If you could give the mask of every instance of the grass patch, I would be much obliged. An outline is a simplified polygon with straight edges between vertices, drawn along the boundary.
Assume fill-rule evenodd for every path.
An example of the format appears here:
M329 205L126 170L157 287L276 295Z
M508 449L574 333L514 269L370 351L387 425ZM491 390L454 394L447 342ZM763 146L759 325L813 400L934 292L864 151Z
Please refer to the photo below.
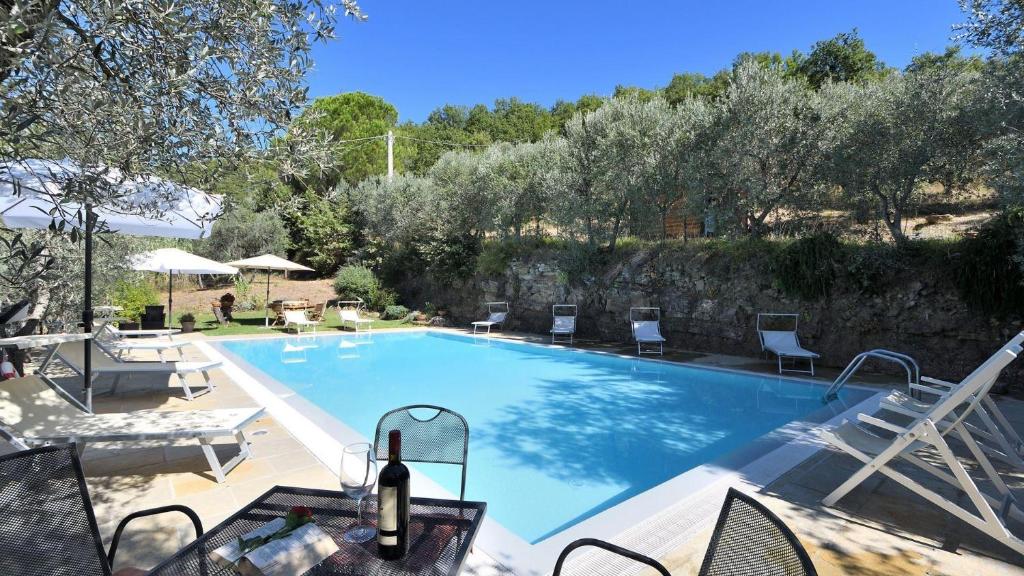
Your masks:
M273 326L268 330L264 325L264 311L249 311L233 313L233 322L224 327L218 323L212 313L204 313L196 314L196 324L195 331L200 332L207 336L227 336L280 333L293 333L290 329L286 331L281 326ZM341 329L339 316L333 311L329 311L324 321L318 328L318 333L329 333L341 331L353 332L351 326ZM375 319L372 324L372 328L376 329L397 328L410 328L416 326L401 320L383 320Z

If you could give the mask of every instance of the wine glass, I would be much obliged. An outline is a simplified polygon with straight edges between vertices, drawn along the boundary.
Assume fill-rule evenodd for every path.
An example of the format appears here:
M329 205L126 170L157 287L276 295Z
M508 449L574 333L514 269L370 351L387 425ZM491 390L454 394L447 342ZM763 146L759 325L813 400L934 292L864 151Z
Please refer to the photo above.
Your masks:
M368 541L376 535L376 528L371 525L364 525L362 519L362 501L372 490L376 482L378 474L378 468L373 446L368 443L356 443L345 446L343 452L341 462L340 484L345 494L357 501L357 523L343 534L343 539L348 542L361 543Z

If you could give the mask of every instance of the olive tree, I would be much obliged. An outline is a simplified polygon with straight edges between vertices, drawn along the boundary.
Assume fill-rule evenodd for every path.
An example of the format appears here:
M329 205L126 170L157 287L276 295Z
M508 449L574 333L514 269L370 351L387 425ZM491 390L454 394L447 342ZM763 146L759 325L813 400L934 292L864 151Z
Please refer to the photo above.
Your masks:
M666 189L660 186L667 180L655 169L667 143L662 140L672 129L672 108L660 97L641 98L633 93L611 100L593 112L576 115L565 124L563 141L552 143L554 176L549 183L553 187L556 219L565 233L571 237L583 235L590 247L607 240L609 250L614 251L619 238L631 223L638 229L643 219L631 218L648 206L652 197L661 197Z
M444 237L456 237L464 235L481 242L486 234L494 230L496 207L492 188L482 185L481 180L481 166L483 159L480 153L464 151L451 151L441 156L431 169L429 174L436 188L434 199L433 214L437 231Z
M709 143L702 169L703 180L708 185L709 202L735 214L737 222L754 234L761 233L766 219L777 207L805 208L816 186L819 166L832 130L822 119L818 95L800 80L787 78L781 70L764 66L753 60L746 60L737 65L727 92L719 102L713 125L704 136Z
M533 224L535 233L539 235L541 222L548 207L548 193L545 176L545 170L552 153L548 140L535 143L508 144L501 143L491 146L481 155L477 182L484 190L485 195L494 201L495 226L499 234L506 235L510 231L517 240L522 237L524 227Z
M968 21L955 27L961 31L960 38L974 45L990 48L999 53L1006 55L1022 51L1024 47L1024 0L959 0L960 6L968 15Z
M978 74L971 70L944 67L890 76L875 83L857 86L845 84L826 86L821 93L829 104L828 125L840 127L840 134L832 151L830 172L847 193L854 197L864 197L876 203L878 215L895 241L905 240L904 218L919 200L920 185L926 182L957 183L970 178L969 170L974 163L963 158L979 146L964 142L965 118L962 111L970 108L977 99Z
M43 0L15 0L0 10L0 158L17 160L28 157L69 158L96 171L115 166L125 174L159 173L190 181L212 172L187 170L198 161L211 167L273 148L269 145L307 100L304 76L310 67L313 42L333 36L339 7L346 13L360 16L355 0L268 0L261 2L191 0L175 3L158 0L141 0L129 3L89 3ZM109 203L117 188L82 187L78 193L96 204ZM288 152L313 152L298 142Z
M352 190L352 204L362 217L367 232L373 237L391 245L410 244L417 242L429 234L430 228L435 225L432 219L436 215L433 211L436 192L436 187L431 179L417 176L395 175L391 181L380 177L366 179Z
M64 179L63 202L120 206L121 210L150 215L158 214L164 199L157 193L144 205L127 206L123 201L128 188L119 182L145 173L162 175L184 183L202 186L216 179L221 168L229 168L243 158L280 156L282 170L305 168L324 158L320 135L312 131L290 138L287 146L271 145L307 99L304 77L310 67L313 44L333 36L340 12L362 18L355 0L264 0L256 3L233 0L138 0L134 2L78 2L58 0L13 0L0 6L0 158L15 162L29 158L71 159L83 168L81 174ZM60 256L75 250L61 245L61 238L10 234L4 245L6 259L34 254L39 257L24 268L46 275L36 264L61 267ZM65 215L76 230L86 223L72 214Z

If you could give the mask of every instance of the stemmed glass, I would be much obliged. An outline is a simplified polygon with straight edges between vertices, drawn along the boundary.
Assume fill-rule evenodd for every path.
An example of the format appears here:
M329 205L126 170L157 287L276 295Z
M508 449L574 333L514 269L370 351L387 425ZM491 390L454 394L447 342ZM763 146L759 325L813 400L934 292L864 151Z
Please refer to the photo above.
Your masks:
M362 500L372 491L378 477L378 466L372 445L368 443L356 443L345 446L342 454L340 479L341 487L345 494L357 501L357 523L343 534L343 539L348 542L355 543L362 543L368 541L376 535L376 528L371 525L364 525L362 519Z

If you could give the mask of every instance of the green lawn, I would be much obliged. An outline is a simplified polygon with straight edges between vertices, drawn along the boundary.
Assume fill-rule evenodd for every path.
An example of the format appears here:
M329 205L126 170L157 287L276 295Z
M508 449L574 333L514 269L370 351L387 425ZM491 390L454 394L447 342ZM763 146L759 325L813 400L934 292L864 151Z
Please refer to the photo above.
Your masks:
M221 326L216 320L212 313L206 313L196 314L196 331L208 336L222 336L256 334L266 334L275 332L284 333L284 329L279 326L268 329L264 327L264 311L237 312L233 314L233 321L227 326ZM318 331L327 332L341 330L352 331L351 326L341 329L339 316L331 310L326 315L325 322L318 327ZM394 328L405 328L416 327L410 323L404 323L400 320L374 320L372 324L373 329ZM176 318L175 326L180 325Z

